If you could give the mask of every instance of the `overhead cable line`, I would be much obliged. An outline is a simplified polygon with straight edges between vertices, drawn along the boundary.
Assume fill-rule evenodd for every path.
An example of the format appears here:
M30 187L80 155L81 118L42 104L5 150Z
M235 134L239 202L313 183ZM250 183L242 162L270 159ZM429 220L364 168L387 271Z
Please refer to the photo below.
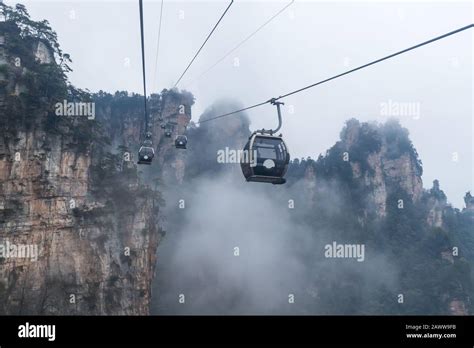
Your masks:
M158 32L157 47L156 52L156 56L154 74L153 79L154 87L157 88L157 76L158 70L159 52L160 44L161 30L162 22L163 6L164 0L161 0L160 13L159 25Z
M254 31L245 38L234 47L201 74L193 81L189 84L193 84L203 76L206 74L225 59L234 52L238 49L246 42L255 35L283 12L291 5L293 4L295 0L293 0L288 4L286 5L271 17Z
M217 27L230 8L234 1L235 0L231 0L229 4L215 25L203 43L190 62L177 81L174 86L175 88L181 80L192 64L203 48Z
M195 123L199 124L225 117L247 110L261 106L265 104L274 102L278 100L295 94L314 87L338 78L356 71L362 69L407 52L429 44L474 27L474 23L469 25L465 26L437 37L431 39L397 52L384 57L347 71L331 77L312 84L290 92L257 104L241 109L220 115L201 121Z
M145 54L144 35L143 14L143 1L139 0L140 25L141 41L142 64L143 82L144 96L144 100L145 122L145 133L149 132L148 131L148 124L147 99L146 83L146 79Z

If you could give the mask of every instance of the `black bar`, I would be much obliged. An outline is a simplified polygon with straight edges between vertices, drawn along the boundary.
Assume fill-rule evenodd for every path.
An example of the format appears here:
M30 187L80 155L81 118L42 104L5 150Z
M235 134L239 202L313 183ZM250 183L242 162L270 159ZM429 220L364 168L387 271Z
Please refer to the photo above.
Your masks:
M347 345L362 344L383 344L398 345L402 344L430 346L438 345L474 347L474 320L472 316L465 317L453 316L235 316L154 316L146 317L112 316L70 316L66 317L50 316L1 316L0 321L0 344L2 348L20 345L30 345L101 344L123 344L135 346L146 344L227 344L233 343L244 344L284 344L289 346L299 344L343 344ZM27 323L37 325L55 325L55 340L50 343L47 338L18 338L19 326ZM456 338L407 338L407 334L455 334ZM434 325L455 325L455 327L440 328Z

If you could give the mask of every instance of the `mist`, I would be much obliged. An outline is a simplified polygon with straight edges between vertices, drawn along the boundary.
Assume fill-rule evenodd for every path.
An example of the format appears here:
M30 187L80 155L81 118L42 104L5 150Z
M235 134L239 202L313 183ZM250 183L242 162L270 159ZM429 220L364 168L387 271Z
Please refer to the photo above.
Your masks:
M360 263L355 260L324 259L324 246L333 241L330 230L313 230L310 226L300 225L292 217L295 212L288 208L288 202L279 188L245 183L234 175L226 174L218 178L197 180L183 190L182 194L167 195L166 201L177 204L166 208L167 216L172 216L165 229L170 232L159 247L154 298L155 302L152 308L153 314L324 314L318 307L319 300L318 282L339 283L344 291L344 281L350 273L368 287L364 297L370 298L370 287L384 285L394 288L396 272L386 259L372 250L366 250L365 261ZM347 306L348 311L363 311L364 303L360 301ZM341 302L352 296L348 293L341 293ZM182 198L185 203L185 209L176 208ZM185 303L179 303L179 294L185 294ZM337 240L338 244L351 241ZM292 294L295 303L290 303Z
M152 314L332 314L367 313L366 303L374 300L374 292L381 288L396 289L398 270L382 252L366 245L363 263L353 259L325 258L325 245L333 243L360 243L359 238L348 230L344 235L330 228L314 228L303 217L312 214L311 196L305 178L293 183L289 187L245 182L239 164L232 163L216 164L217 150L225 147L238 148L250 133L247 115L241 113L239 117L223 120L217 124L212 122L190 130L189 139L194 148L188 155L189 163L204 163L200 172L192 172L181 186L169 186L163 193L167 204L163 207L166 235L157 252L157 266L153 294ZM337 186L325 181L318 181L318 191L323 193L325 214L336 216L342 213L345 206ZM236 101L222 100L209 107L201 116L202 120L240 105ZM345 303L343 312L334 311L325 297L329 288L340 290L340 303ZM359 284L355 295L353 285L354 281Z

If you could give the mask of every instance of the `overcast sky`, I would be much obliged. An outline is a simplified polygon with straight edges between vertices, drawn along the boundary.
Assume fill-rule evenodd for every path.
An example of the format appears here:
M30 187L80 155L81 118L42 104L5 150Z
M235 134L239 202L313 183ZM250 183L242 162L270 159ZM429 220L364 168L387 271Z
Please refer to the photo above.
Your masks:
M473 6L471 2L343 2L297 1L226 59L198 80L199 75L290 1L241 1L237 0L179 86L192 92L197 97L192 119L197 120L204 109L221 97L239 100L246 106L280 95L473 22ZM383 104L411 103L412 113L398 117L407 128L424 164L423 183L430 188L433 179L438 178L451 203L457 207L464 207L462 199L466 191L474 189L473 168L473 136L472 45L473 33L472 29L291 97L285 98L283 133L293 157L310 156L314 158L334 144L345 121L353 116L363 121L375 120L382 121L389 116L382 115ZM57 33L63 50L71 54L73 61L70 79L77 87L113 92L120 89L142 93L138 1L34 1L23 1L34 20L47 19ZM147 69L149 90L156 91L172 87L227 5L228 1L175 1L165 0L157 80L154 79L160 0L144 1ZM274 106L264 106L248 112L254 128L271 128L276 122ZM7 1L11 6L18 1Z

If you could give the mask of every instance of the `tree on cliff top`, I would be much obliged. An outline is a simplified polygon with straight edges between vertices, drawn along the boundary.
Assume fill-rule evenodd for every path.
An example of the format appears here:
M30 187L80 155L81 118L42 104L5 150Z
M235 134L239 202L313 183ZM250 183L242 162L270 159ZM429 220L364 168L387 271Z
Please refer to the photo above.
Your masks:
M69 67L68 63L72 62L69 55L61 50L56 33L50 26L48 20L36 21L32 20L25 6L17 3L14 8L0 2L0 12L5 20L6 21L1 24L6 34L19 31L19 35L14 35L8 38L10 39L25 40L31 41L32 40L39 40L45 44L50 49L63 73L66 73L73 70Z

